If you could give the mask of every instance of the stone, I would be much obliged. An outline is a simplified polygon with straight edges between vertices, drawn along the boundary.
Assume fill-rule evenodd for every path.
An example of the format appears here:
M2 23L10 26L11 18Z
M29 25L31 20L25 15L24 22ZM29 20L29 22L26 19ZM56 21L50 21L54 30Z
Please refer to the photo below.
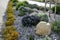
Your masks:
M49 35L51 32L51 27L50 23L49 23L42 21L38 23L35 30L36 30L36 34L39 35L46 36L44 35Z

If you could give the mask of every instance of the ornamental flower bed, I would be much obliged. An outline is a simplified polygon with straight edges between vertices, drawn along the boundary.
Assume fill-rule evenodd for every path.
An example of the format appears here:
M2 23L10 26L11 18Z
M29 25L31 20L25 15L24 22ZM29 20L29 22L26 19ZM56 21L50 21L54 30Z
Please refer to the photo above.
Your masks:
M22 2L21 3L17 1L13 1L11 0L9 1L8 6L6 11L6 21L5 21L5 28L2 29L2 35L3 35L4 40L55 40L56 39L58 40L59 39L58 33L56 32L58 30L58 32L60 31L60 30L58 30L59 29L59 25L60 23L59 23L60 21L53 22L51 23L49 22L48 15L45 14L44 13L40 14L38 11L39 11L39 9L40 7L37 6L37 5L30 5L30 4L28 4L26 1L25 2ZM20 3L15 5L14 7L13 5L15 2ZM37 12L33 10L35 8L37 9ZM33 13L34 15L31 14ZM15 7L17 7L15 8ZM35 14L35 13L37 13ZM52 24L50 25L50 24ZM25 4L24 3L25 3ZM28 5L27 4L28 4ZM17 6L18 5L18 6ZM55 24L56 23L56 24ZM60 34L60 33L59 34Z

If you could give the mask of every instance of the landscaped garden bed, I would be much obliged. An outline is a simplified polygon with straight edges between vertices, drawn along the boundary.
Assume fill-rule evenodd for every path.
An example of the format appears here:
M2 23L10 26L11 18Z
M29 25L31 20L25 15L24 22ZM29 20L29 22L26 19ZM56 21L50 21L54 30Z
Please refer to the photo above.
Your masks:
M34 5L30 4L29 3L25 1L26 2L22 2L14 1L10 0L8 4L8 7L6 13L6 14L5 18L6 16L5 27L2 31L3 36L4 40L56 40L54 39L59 40L59 36L58 36L60 33L60 25L59 27L60 23L60 20L55 21L51 23L52 22L49 22L48 16L44 13L37 12L40 10L44 11L44 8L42 7L40 7L35 4ZM13 4L17 3L16 4L16 5ZM37 10L34 10L35 9Z

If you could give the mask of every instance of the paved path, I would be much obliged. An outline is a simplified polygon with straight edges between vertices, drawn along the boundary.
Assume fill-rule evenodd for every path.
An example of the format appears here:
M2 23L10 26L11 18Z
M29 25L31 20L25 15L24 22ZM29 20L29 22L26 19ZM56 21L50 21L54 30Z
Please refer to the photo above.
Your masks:
M0 32L1 32L1 28L2 26L1 25L3 25L3 16L6 14L4 14L6 10L9 0L0 0ZM2 40L1 37L0 40Z
M27 2L29 2L31 4L37 4L39 6L45 7L45 3L44 2L40 2L32 1L28 0ZM50 5L49 3L46 3L46 7L49 7ZM51 8L56 5L52 4L51 5Z
M28 3L33 4L37 4L39 6L45 7L45 3L44 2L40 2L28 0L26 0ZM49 7L50 5L49 3L46 3L46 7ZM51 8L56 5L52 4L51 5ZM25 1L23 0L17 0L20 1Z
M3 23L3 19L2 19L7 7L8 1L10 0L0 0L0 23Z

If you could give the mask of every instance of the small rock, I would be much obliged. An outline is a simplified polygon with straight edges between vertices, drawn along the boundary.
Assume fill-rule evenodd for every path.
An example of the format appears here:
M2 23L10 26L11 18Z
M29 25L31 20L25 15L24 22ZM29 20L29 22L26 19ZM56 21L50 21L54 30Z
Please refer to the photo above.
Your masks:
M51 28L50 24L42 21L38 23L36 27L36 34L41 35L43 36L48 35L51 33Z

